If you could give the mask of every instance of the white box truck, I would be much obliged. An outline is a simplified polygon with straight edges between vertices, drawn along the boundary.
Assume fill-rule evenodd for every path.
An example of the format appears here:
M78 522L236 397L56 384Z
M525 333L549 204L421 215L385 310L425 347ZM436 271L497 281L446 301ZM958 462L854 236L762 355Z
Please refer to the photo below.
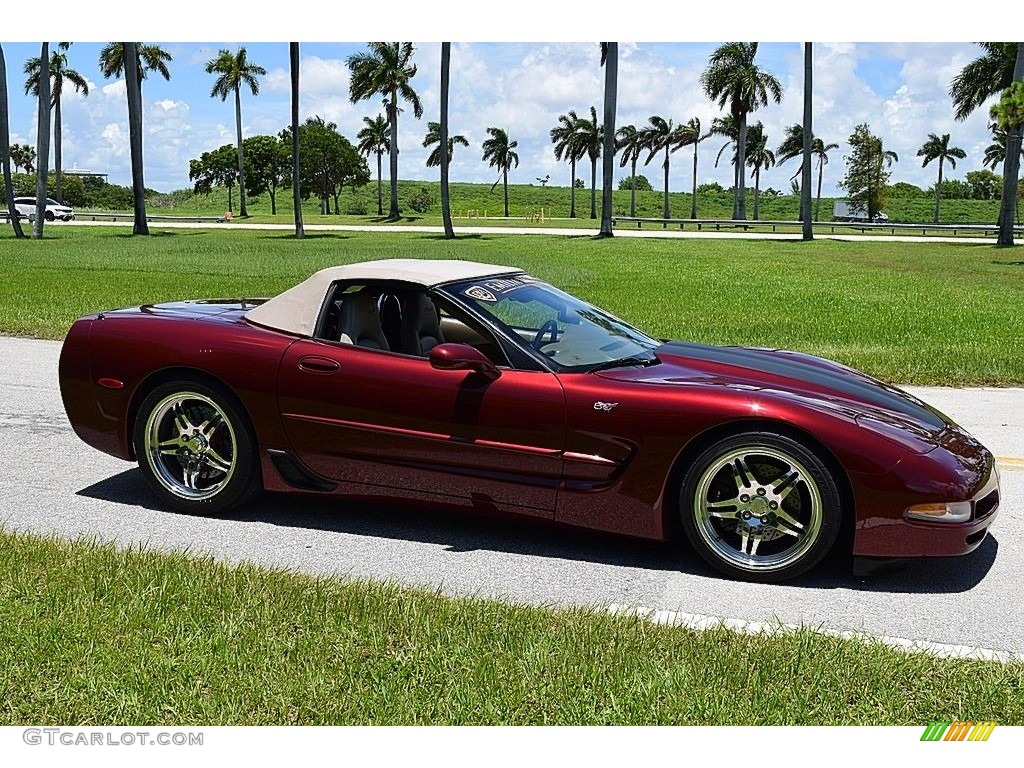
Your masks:
M834 202L833 221L842 222L849 222L868 223L868 218L867 211L864 206L858 203L852 203L848 200L841 199ZM889 217L884 213L877 211L872 221L875 223L884 223L889 221Z

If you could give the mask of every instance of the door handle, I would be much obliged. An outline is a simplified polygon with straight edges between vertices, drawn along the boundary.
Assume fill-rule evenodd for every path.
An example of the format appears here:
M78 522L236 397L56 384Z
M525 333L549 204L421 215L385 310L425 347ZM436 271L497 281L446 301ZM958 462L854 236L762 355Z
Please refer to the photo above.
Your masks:
M341 367L339 363L333 359L317 356L304 356L298 362L299 369L307 372L321 374L330 374L338 371Z

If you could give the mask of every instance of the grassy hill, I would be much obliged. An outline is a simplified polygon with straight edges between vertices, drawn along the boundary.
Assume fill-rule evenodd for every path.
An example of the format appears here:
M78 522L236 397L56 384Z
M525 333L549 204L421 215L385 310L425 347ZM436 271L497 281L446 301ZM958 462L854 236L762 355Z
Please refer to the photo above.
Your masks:
M563 219L557 226L570 225L570 189L566 186L509 185L510 217L518 219ZM456 218L503 217L502 187L491 188L489 184L453 183L451 187L452 212ZM339 199L341 215L321 217L317 200L304 201L302 214L311 221L367 222L377 219L376 182L357 190L345 189ZM423 181L399 181L399 202L407 222L440 223L440 183ZM227 190L222 188L206 195L196 195L183 191L157 197L150 204L151 213L198 215L222 215L227 208ZM947 200L942 203L942 221L948 223L991 223L997 219L999 200ZM894 222L928 222L932 221L934 201L929 197L914 198L890 198L885 210ZM291 221L292 199L290 188L277 194L277 215L272 217L270 199L267 194L248 198L249 215L258 221L287 223ZM794 220L798 217L799 199L791 194L777 197L762 195L760 201L760 220ZM698 195L698 218L727 219L731 217L732 195L727 192ZM637 192L636 216L658 218L663 214L663 193L658 191ZM590 216L590 190L576 189L577 223L581 226L593 226ZM691 194L673 191L670 195L671 215L677 218L690 217ZM614 195L614 214L624 216L629 214L630 192L617 190ZM820 221L831 221L834 199L822 198ZM753 190L748 192L748 218L753 218ZM418 196L427 204L422 211L416 211L414 204ZM389 186L384 182L384 209L387 213ZM233 194L235 214L238 210L236 188ZM600 194L598 190L597 209L600 214Z

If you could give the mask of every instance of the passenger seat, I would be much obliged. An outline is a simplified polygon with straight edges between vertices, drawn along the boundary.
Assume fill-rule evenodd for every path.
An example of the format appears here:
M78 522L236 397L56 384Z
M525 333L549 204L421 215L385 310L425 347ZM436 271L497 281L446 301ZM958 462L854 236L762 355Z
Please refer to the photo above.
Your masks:
M382 329L376 297L369 293L360 292L345 296L341 301L339 313L339 341L370 349L391 351Z
M441 329L437 310L431 299L424 293L415 293L406 298L403 306L401 336L402 351L407 354L426 357L435 346L446 343Z

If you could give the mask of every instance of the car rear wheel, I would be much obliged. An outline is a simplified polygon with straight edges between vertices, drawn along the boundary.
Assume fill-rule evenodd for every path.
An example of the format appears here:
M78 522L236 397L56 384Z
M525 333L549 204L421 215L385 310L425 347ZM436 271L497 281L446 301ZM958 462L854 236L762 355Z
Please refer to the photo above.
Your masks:
M50 222L54 221L55 217L55 214L51 211L45 211L44 216L46 221Z
M770 432L748 432L724 438L707 448L694 461L682 482L680 494L683 527L692 545L709 564L731 576L749 581L778 582L792 578L812 568L824 557L836 540L842 519L841 497L831 471L814 452L793 438Z
M232 399L216 389L194 381L180 380L162 384L149 393L139 408L134 431L134 444L140 467L149 484L164 504L180 511L201 514L219 514L243 503L259 489L256 455L256 443L247 422Z

